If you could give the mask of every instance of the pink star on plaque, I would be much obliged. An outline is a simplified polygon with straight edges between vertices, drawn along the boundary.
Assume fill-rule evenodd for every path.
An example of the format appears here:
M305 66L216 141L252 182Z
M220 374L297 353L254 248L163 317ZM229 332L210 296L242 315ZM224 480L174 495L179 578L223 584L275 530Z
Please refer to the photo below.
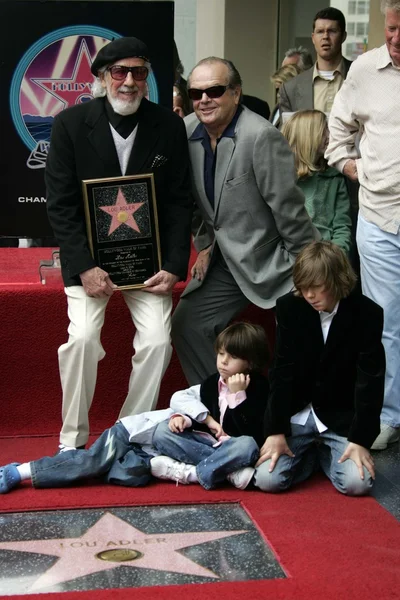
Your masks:
M141 232L133 216L136 211L141 208L144 202L132 203L128 203L120 187L119 188L115 205L98 207L112 217L108 235L110 236L120 225L124 224L130 227L139 233Z
M179 553L180 549L240 534L246 533L246 530L226 531L146 534L122 519L110 513L106 513L80 537L11 542L0 542L0 549L34 553L60 557L57 561L33 583L29 591L39 590L94 573L115 569L119 566L157 570L220 579L215 573Z

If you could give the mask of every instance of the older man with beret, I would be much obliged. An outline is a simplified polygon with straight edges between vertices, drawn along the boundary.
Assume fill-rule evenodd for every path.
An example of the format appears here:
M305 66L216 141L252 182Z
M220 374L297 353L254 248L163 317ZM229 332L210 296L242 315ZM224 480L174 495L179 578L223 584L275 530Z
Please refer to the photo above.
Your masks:
M46 168L47 203L49 219L60 247L62 271L68 304L68 341L59 348L59 364L63 395L63 424L60 436L60 451L85 446L89 433L88 413L95 390L98 361L104 357L100 336L107 304L116 287L107 272L96 265L89 248L81 187L84 180L154 172L162 257L162 269L148 280L144 288L122 291L136 329L128 394L119 416L125 416L153 409L157 402L160 383L171 356L170 325L172 302L172 289L177 282L186 278L190 247L191 203L189 197L189 163L187 141L183 121L172 111L150 102L145 97L150 66L148 49L142 41L133 37L115 39L99 51L91 67L96 79L93 88L94 100L67 109L56 116L52 130L51 145Z

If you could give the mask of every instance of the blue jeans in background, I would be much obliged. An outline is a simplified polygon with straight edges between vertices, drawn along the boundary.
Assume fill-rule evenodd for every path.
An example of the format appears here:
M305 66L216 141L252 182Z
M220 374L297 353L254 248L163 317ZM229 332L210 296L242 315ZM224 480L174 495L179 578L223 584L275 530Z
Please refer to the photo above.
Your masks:
M384 401L381 416L381 422L395 428L400 427L400 371L399 367L400 347L400 232L393 234L384 231L374 224L369 222L359 214L357 229L357 241L360 258L362 292L384 309L384 326L382 340L385 350L386 359L385 392Z
M291 424L292 435L287 438L287 444L295 456L281 455L278 460L273 471L269 474L270 459L266 461L256 468L253 481L255 485L263 491L273 493L285 491L292 486L305 480L312 475L319 463L325 474L340 493L355 496L368 494L372 487L373 481L368 471L364 467L364 480L361 479L357 466L350 458L341 464L337 463L349 443L345 437L339 436L329 429L319 434L313 415L311 412L305 425Z
M129 442L129 435L127 429L119 421L112 427L104 431L102 435L96 440L88 450L71 450L49 457L45 457L31 462L32 483L35 488L64 487L79 481L102 476L107 483L135 487L147 484L151 480L150 465L150 457L139 445Z
M184 463L195 465L198 479L201 485L206 489L212 489L225 480L227 475L239 469L253 464L257 461L259 454L259 447L251 436L242 436L229 439L216 448L212 447L217 441L210 436L206 436L201 432L183 430L182 434L170 432L167 422L162 422L157 425L153 438L153 444L159 453Z

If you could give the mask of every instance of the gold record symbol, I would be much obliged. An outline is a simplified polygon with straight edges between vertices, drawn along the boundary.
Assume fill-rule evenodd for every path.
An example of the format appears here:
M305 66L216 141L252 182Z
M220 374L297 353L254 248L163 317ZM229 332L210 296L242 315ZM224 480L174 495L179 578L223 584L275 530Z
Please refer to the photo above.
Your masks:
M143 553L133 549L123 548L125 549L113 549L105 550L100 552L95 555L98 559L105 561L115 562L117 563L121 562L125 562L135 560L142 557Z

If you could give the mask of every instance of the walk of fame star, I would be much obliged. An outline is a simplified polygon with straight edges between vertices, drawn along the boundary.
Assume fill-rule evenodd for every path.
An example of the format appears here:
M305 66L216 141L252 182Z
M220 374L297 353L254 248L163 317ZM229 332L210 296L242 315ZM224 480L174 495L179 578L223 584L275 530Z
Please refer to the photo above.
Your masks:
M178 552L181 549L232 536L247 533L248 530L147 534L134 527L124 520L110 513L106 513L82 535L76 538L70 538L9 542L0 542L0 549L34 553L59 557L59 560L35 581L29 591L33 591L52 586L94 573L114 569L120 566L144 569L151 569L218 579L217 575L210 570L201 566ZM120 562L114 561L119 558Z
M119 188L115 205L98 207L112 217L108 235L110 236L119 226L123 224L127 225L139 233L141 232L133 216L136 211L140 209L144 202L131 203L127 203L126 199L120 187Z

